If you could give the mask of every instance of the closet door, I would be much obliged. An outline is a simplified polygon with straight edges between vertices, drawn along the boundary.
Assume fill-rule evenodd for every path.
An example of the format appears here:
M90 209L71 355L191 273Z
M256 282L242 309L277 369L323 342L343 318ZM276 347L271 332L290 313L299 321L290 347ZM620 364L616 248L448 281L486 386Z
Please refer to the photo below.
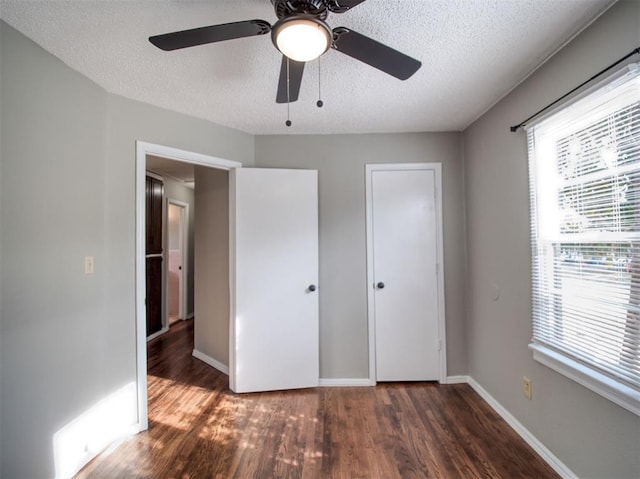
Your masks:
M416 381L437 380L440 376L440 361L441 335L439 323L437 232L438 233L435 171L429 168L396 169L390 164L387 170L382 166L370 167L369 176L372 263L371 267L372 279L373 310L375 325L375 360L377 381Z

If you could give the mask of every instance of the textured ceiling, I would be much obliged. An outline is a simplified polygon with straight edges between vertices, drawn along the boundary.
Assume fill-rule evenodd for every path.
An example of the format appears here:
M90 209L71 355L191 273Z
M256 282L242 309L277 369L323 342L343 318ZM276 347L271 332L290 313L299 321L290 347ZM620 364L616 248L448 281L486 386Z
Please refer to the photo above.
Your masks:
M0 17L70 66L113 93L211 121L254 134L347 133L374 132L457 131L464 129L523 79L546 58L612 4L613 0L368 0L345 14L331 14L326 22L332 27L345 26L423 61L423 67L410 79L403 82L330 49L322 58L321 88L324 108L318 109L318 63L308 63L298 102L291 104L292 127L286 128L287 106L274 103L281 56L272 44L269 36L253 37L168 52L155 48L146 39L152 35L214 24L261 18L273 24L276 18L269 0L146 0L22 1L0 0Z

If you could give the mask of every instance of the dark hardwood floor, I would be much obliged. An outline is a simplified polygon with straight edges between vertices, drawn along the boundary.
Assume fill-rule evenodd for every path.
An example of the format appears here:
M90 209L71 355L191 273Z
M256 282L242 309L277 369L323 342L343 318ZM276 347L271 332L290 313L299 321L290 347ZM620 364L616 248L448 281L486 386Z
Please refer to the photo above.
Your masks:
M227 377L191 356L193 348L193 320L174 324L169 333L148 344L149 430L132 437L97 457L78 474L77 478L371 478L555 478L559 477L468 385L441 385L430 383L392 383L370 388L327 388L267 393L236 395L229 390Z

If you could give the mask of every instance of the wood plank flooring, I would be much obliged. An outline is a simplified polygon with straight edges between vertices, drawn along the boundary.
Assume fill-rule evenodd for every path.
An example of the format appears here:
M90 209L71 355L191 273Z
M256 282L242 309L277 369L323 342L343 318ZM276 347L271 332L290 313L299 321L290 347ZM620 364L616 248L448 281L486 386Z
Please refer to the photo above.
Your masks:
M148 344L149 430L132 437L96 457L75 478L221 478L466 478L555 478L559 477L468 385L441 385L430 383L389 383L370 388L319 388L307 390L235 395L229 390L227 377L191 356L193 348L193 321L182 321L171 327L171 331Z

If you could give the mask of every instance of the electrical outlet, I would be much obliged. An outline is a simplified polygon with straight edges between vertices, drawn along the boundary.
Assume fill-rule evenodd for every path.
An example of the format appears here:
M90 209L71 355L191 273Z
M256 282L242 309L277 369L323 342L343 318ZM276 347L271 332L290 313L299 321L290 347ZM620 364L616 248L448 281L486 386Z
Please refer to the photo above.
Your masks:
M523 375L522 384L522 390L523 394L527 399L531 400L532 398L532 384L530 379L524 376Z

